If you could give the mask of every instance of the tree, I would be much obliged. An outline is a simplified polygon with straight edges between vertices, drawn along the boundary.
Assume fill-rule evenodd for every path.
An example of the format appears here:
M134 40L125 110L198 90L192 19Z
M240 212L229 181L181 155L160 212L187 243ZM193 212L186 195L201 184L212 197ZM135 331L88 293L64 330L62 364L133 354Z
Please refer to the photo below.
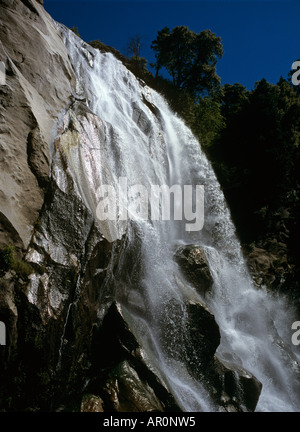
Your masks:
M69 29L71 30L71 31L79 37L80 37L80 35L77 27L75 26Z
M142 44L142 38L140 35L136 34L136 35L132 36L129 41L127 47L127 53L130 57L130 67L133 72L138 75L143 75L143 73L146 73L147 69L147 60L143 57L140 56Z
M221 97L222 112L226 119L229 120L229 118L235 115L242 110L243 110L245 105L248 101L250 93L243 85L239 83L233 84L225 84L222 90L222 99Z
M184 26L177 26L170 31L168 26L157 32L157 38L152 42L151 47L155 52L156 63L152 66L156 68L156 77L163 66L171 76L175 86L187 90L193 94L197 94L206 92L209 93L215 90L220 84L220 79L216 72L216 65L217 59L222 57L223 53L222 40L209 30L205 30L198 34Z
M209 96L202 98L198 98L194 105L194 114L195 118L193 126L193 131L199 138L201 145L205 150L212 145L215 139L218 135L221 129L225 126L224 117L222 116L220 104L218 100Z
M142 45L142 38L139 34L132 36L129 41L127 47L127 54L133 58L140 58L140 54Z

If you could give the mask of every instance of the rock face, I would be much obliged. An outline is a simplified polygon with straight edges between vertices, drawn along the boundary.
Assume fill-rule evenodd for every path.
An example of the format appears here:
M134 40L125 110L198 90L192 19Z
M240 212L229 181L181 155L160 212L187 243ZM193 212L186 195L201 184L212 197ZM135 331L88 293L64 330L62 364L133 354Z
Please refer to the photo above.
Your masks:
M123 256L128 246L128 233L125 225L118 230L113 226L98 223L95 218L93 204L95 197L81 194L79 176L82 183L95 180L93 176L80 171L80 137L82 124L88 125L91 136L97 129L101 137L102 122L77 95L75 74L68 55L68 51L54 23L42 6L43 2L34 0L2 0L1 5L0 56L6 67L6 84L0 87L1 176L0 181L0 246L14 245L15 261L13 268L6 268L0 281L0 319L7 324L7 346L1 347L0 394L0 409L10 411L52 411L113 412L132 411L163 412L181 411L179 405L158 371L153 367L126 316L124 305L115 298L123 299L117 278L119 261L128 264L124 271L130 275L133 266L140 270L131 255ZM254 410L261 389L256 379L234 365L229 365L216 358L216 351L220 342L220 331L214 317L205 305L198 301L188 300L167 305L169 320L160 323L162 331L167 331L175 344L170 344L169 351L177 361L186 362L192 376L205 382L208 390L214 388L216 406L229 410L245 411ZM197 246L191 245L177 251L176 259L186 279L202 294L212 288L212 277L203 251ZM150 126L138 112L135 120L146 134ZM157 115L158 110L148 102L145 106ZM92 61L92 53L84 47L86 56ZM180 349L183 339L188 351Z
M266 217L268 221L264 234L258 237L255 242L248 245L244 245L244 253L248 263L249 269L255 282L258 287L265 286L270 290L287 294L291 299L294 305L300 310L299 293L299 267L297 259L293 258L297 255L298 248L297 243L298 238L296 224L297 219L293 215L293 211L287 206L268 211ZM291 234L296 232L296 235Z
M91 372L93 376L89 385L91 392L100 394L106 407L111 411L181 411L173 397L160 379L152 372L150 363L146 361L145 354L124 318L121 305L114 302L109 309L100 326L94 330Z
M211 274L207 260L203 251L200 246L194 245L187 245L179 248L176 252L174 257L176 261L180 266L187 280L192 284L193 284L200 294L204 294L211 289L213 283L213 279Z
M190 352L188 355L195 371L200 376L205 369L206 365L211 361L220 343L220 331L214 317L205 305L201 304L198 302L189 301L187 304L187 320L186 324L187 328L187 334L190 340Z
M17 322L18 324L18 313L17 308L15 303L14 282L14 277L11 273L7 273L4 277L0 278L0 321L5 322L6 330L6 334L9 335L9 340L6 341L7 345L6 350L1 346L0 353L0 357L2 368L6 369L13 360L15 355L16 348L18 335Z
M289 280L290 274L292 269L290 264L288 263L287 248L286 244L274 238L266 242L260 247L256 246L251 248L246 252L250 269L258 286L265 285L270 288L278 289Z
M228 412L251 412L255 410L262 388L262 383L248 371L234 364L221 359L216 355L207 370L207 379L209 383L215 390L214 397L221 406Z
M100 397L88 394L87 394L83 396L81 404L81 408L80 411L83 412L104 412L102 407L103 403L103 402Z
M3 228L0 232L4 231L7 237L6 220L12 225L14 238L17 235L25 250L29 244L34 225L44 202L44 188L47 184L49 173L49 144L54 123L75 89L75 76L65 47L51 18L37 1L3 0L1 4L0 56L6 67L6 85L0 87L1 118L0 122L1 140L1 177L0 181L1 199L1 220Z
M230 363L220 358L217 352L220 342L220 330L215 318L206 305L198 301L188 300L183 308L182 303L176 301L169 305L166 311L166 321L161 323L161 329L166 328L166 322L168 322L167 327L170 342L167 349L172 357L185 362L190 373L204 384L210 392L212 391L214 401L221 410L238 412L249 411L254 411L259 398L262 387L261 383L248 371L233 363ZM182 321L178 320L178 316L185 316L184 325L182 325ZM187 346L187 351L182 347Z
M184 303L174 300L166 306L166 312L160 324L161 330L168 332L169 338L169 342L166 348L174 358L187 361L188 367L194 375L200 377L206 366L210 363L220 343L220 331L213 315L204 304L198 301L188 300ZM184 320L178 320L179 316L184 317ZM188 345L188 352L183 348Z

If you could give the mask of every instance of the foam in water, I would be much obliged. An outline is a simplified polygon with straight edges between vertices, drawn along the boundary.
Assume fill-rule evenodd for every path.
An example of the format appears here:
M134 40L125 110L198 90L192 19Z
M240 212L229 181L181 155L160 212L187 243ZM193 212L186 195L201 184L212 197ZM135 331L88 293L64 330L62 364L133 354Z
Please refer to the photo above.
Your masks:
M207 257L214 279L213 292L204 299L220 326L221 343L218 349L221 356L247 369L262 382L263 388L256 411L300 411L299 354L291 342L290 324L295 320L284 298L273 297L264 289L256 290L249 275L222 192L211 167L193 134L169 108L165 100L157 93L138 81L124 66L109 53L102 54L90 47L62 25L57 25L68 48L77 77L77 98L85 98L91 114L80 120L74 115L78 137L78 146L65 140L70 167L79 193L96 217L97 191L100 184L115 184L120 177L127 177L129 184L141 184L148 188L153 184L164 185L205 185L205 217L204 228L199 232L185 232L185 221L160 221L138 220L128 223L120 220L102 224L103 232L110 241L120 238L126 232L129 240L128 251L130 266L124 262L120 274L118 299L123 304L127 319L132 322L145 349L154 366L171 389L179 404L186 411L212 411L217 410L206 391L189 373L185 365L172 357L170 347L176 338L163 320L169 305L174 301L182 307L183 318L168 316L166 321L184 319L184 305L186 299L201 299L192 286L182 281L179 269L173 259L174 250L180 245L195 243L201 245ZM64 183L55 167L56 156L54 152L53 157L53 170L58 182ZM72 114L70 109L63 121L70 121Z

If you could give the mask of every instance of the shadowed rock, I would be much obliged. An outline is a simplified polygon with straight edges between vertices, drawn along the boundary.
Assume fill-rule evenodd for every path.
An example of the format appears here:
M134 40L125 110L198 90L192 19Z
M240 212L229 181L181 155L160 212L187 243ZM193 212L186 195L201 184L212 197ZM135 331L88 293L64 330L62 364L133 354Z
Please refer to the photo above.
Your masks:
M216 355L209 368L207 376L208 381L214 389L215 399L220 406L223 406L225 411L242 412L253 412L257 405L262 388L261 382L247 370L233 363L222 360Z
M108 410L119 411L181 411L174 399L169 390L153 370L152 366L148 363L143 350L129 326L123 314L121 305L114 302L109 309L103 320L102 325L94 332L93 343L93 349L91 374L93 377L90 383L89 388L92 393L100 394Z
M167 334L165 348L170 357L178 361L185 363L190 374L203 383L219 410L238 412L254 411L261 393L262 385L258 379L245 369L233 363L221 360L216 352L221 340L219 327L214 316L203 302L192 300L181 302L173 300L165 308L165 313L160 324L161 329Z
M98 396L93 395L89 394L85 394L82 398L81 406L80 411L83 412L104 412L103 409L103 403L102 399Z
M130 365L128 361L123 361L112 370L104 386L103 391L105 393L107 404L111 404L111 408L115 411L120 412L163 412L164 410L163 406L155 394L153 390L146 381L141 379L135 369Z
M206 257L201 247L196 245L187 245L179 248L176 252L174 258L179 265L182 271L188 282L194 285L198 292L202 295L211 289L213 282L213 280Z

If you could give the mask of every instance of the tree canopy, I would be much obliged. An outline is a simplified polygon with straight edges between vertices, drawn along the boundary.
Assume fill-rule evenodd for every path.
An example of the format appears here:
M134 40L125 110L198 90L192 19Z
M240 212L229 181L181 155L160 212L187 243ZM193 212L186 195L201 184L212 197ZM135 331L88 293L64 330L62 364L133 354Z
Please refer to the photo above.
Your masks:
M165 27L157 33L157 38L152 42L151 47L155 52L156 63L153 65L156 70L156 77L163 66L171 76L174 84L176 87L185 89L194 94L204 93L205 92L209 93L216 89L220 84L220 79L216 72L216 64L218 58L222 58L223 50L221 39L209 30L205 30L199 33L194 32L185 26L177 26L170 31L169 27Z

